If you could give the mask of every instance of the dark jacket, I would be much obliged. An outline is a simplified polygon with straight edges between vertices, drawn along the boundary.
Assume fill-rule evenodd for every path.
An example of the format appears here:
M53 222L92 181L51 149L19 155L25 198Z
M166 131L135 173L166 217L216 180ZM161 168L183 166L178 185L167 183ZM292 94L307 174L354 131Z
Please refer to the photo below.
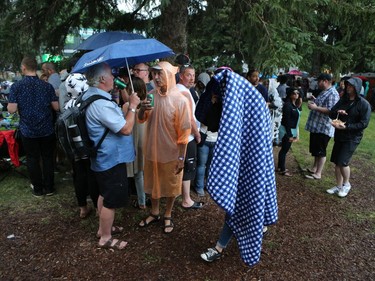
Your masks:
M357 95L354 100L350 100L348 95L346 92L337 103L332 108L329 115L330 119L337 119L337 110L345 110L349 115L339 115L339 119L345 123L346 128L342 130L343 129L335 129L334 141L352 141L358 143L360 142L363 136L363 131L368 125L370 120L371 114L371 107L367 100L366 100L359 95L361 88L362 84L360 79L352 78L347 81L355 87Z
M293 137L293 135L291 129L295 129L297 126L299 118L299 109L292 102L288 101L283 106L283 111L281 124L285 127L287 137Z

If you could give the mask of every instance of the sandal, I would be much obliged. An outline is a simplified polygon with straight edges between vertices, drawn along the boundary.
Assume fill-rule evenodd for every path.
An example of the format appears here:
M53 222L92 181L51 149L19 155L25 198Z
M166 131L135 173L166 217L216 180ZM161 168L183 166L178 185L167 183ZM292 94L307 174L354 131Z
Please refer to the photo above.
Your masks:
M169 234L173 232L174 228L174 224L172 218L173 217L164 217L164 224L165 222L165 221L169 220L170 222L169 224L165 224L164 226L164 230L163 230L165 234ZM171 228L171 231L166 231L167 228Z
M292 177L292 173L291 175L288 171L284 171L279 173L281 174L279 175L287 176L288 177Z
M204 203L205 202L197 202L193 201L195 202L189 207L186 207L182 206L182 208L186 210L197 209L201 209L203 207Z
M112 238L108 240L102 245L98 244L99 249L100 248L107 249L116 249L120 250L124 249L127 245L127 242L116 239L112 239ZM122 245L124 246L121 246L121 243L126 243Z
M149 225L157 222L160 221L160 215L154 215L151 213L150 212L149 216L142 220L138 225L138 226L143 228L144 227L150 226ZM151 216L151 220L147 222L147 218L148 220Z
M112 226L111 233L111 235L121 234L123 232L124 228L119 226ZM96 236L99 240L101 237L101 235L97 234Z

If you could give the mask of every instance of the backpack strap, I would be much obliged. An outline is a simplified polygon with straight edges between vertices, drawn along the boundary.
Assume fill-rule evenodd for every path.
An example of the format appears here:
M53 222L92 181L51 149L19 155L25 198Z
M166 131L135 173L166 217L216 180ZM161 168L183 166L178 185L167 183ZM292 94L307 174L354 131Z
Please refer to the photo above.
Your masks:
M103 96L99 95L94 95L82 101L82 95L80 100L79 101L81 102L80 109L81 110L85 109L87 107L93 102L100 99L104 99L109 101L114 102L114 101ZM107 127L106 129L98 143L96 147L95 146L95 150L98 150L101 145L108 134L109 133L109 129Z

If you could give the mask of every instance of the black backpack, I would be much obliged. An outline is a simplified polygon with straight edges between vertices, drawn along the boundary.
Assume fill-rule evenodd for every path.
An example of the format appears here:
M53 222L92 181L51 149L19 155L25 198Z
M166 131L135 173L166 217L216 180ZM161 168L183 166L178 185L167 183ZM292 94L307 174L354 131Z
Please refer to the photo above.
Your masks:
M91 157L95 157L98 149L104 140L109 131L107 127L96 147L93 142L89 137L86 122L86 110L91 103L99 99L111 100L100 95L94 95L85 100L81 100L84 94L78 97L76 101L74 101L72 106L66 109L58 118L55 124L55 129L57 137L68 158L72 160L77 160Z

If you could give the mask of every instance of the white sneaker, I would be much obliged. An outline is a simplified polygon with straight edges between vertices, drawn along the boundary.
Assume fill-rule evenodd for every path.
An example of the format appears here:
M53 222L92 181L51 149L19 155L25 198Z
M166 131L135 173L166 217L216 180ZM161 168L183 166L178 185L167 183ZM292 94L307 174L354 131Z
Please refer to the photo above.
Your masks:
M335 194L339 192L340 188L336 186L335 186L331 188L326 190L327 193L330 194Z
M346 183L348 184L344 184L340 190L339 189L338 196L342 198L347 196L351 188L351 187L350 183Z

